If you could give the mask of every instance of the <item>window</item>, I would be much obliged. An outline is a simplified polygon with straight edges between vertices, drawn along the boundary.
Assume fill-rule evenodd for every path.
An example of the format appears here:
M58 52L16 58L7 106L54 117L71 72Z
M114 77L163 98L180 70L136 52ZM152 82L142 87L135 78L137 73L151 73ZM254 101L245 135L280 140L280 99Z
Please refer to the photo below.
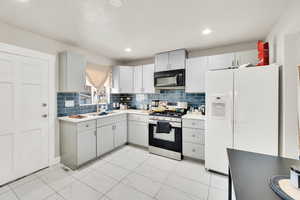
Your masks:
M109 77L106 81L104 85L100 91L98 92L96 88L89 82L88 78L86 78L86 84L85 88L86 92L81 92L79 95L79 101L80 105L86 105L97 104L99 101L99 104L108 104L110 101L110 94L109 81Z

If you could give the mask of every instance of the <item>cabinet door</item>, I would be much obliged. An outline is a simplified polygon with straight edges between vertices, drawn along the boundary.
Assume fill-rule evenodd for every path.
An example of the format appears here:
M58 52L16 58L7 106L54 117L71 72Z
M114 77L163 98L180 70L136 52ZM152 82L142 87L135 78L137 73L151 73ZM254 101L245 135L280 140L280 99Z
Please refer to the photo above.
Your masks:
M143 68L143 90L142 88L143 93L155 93L154 82L154 68L155 68L154 64L150 64L148 65L144 65Z
M130 143L146 147L148 147L148 124L146 123L137 122L133 121L129 121L128 128L129 134L128 132L129 138L128 137L129 143Z
M248 51L237 52L236 55L236 59L237 65L241 65L250 63L251 64L255 65L259 62L258 58L258 54L257 50L250 50Z
M77 164L80 165L93 159L96 158L96 130L91 129L86 131L78 132L77 139Z
M108 126L104 126L97 129L97 156L99 156L108 152L112 150L113 150L114 146L114 130L113 125L106 125Z
M199 58L195 58L189 59L187 60L186 71L186 85L185 89L187 93L204 93L205 91L205 75L208 70L208 57L197 57Z
M134 93L142 93L143 91L143 66L137 66L133 68L133 83Z
M119 67L113 67L112 72L112 84L111 93L119 93L119 87L120 79L119 81L120 75Z
M84 56L77 54L68 52L67 61L67 66L66 77L65 77L67 80L67 91L76 92L83 92L85 91L86 79L85 69L86 67L86 60Z
M121 66L120 69L120 75L119 92L122 93L133 93L133 67L125 66Z
M209 69L213 70L214 69L220 69L230 67L234 65L234 54L232 53L228 53L230 54L225 54L210 56L208 57L208 61Z
M155 56L155 71L157 72L164 71L168 70L169 58L169 53L162 53Z
M115 124L115 126L114 134L115 134L114 142L114 146L117 147L121 146L127 143L127 121L122 121Z
M173 51L169 52L169 65L170 70L183 69L185 68L186 53L185 50L175 50L177 51Z

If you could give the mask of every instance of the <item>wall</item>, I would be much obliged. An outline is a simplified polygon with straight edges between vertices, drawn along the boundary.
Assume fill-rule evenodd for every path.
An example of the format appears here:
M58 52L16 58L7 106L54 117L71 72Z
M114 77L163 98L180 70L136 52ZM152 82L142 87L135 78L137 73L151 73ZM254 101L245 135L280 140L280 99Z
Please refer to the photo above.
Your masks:
M270 58L271 62L276 62L282 65L281 74L281 96L280 100L281 104L280 119L280 152L282 156L294 158L298 158L298 129L297 96L297 77L296 64L294 59L300 55L295 55L295 41L297 33L300 33L300 14L299 10L300 6L300 1L296 0L289 0L290 4L287 9L278 22L271 31L267 38L270 44Z
M228 45L224 46L207 49L193 49L188 51L188 56L189 58L196 57L207 56L220 54L236 52L241 51L257 49L256 48L257 41L251 41L249 42L241 43ZM154 63L154 57L149 57L151 58L147 58L129 61L124 61L120 63L123 65L130 65L128 66L134 65L132 66L138 65L149 64Z
M88 62L97 64L102 65L112 65L116 63L114 61L104 56L80 48L65 44L43 36L21 29L17 27L6 24L7 23L0 22L0 42L9 44L21 47L39 51L45 53L51 54L57 56L58 52L68 50L76 52L86 56L88 61ZM55 149L56 149L55 155L59 157L59 130L58 121L56 121L56 145ZM58 88L58 64L56 64L56 88Z

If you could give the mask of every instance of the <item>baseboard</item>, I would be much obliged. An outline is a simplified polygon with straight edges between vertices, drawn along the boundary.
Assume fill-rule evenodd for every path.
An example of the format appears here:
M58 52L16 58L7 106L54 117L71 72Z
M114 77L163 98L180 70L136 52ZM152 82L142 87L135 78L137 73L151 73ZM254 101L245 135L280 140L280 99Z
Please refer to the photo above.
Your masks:
M56 157L49 161L51 162L49 164L50 166L53 165L60 163L61 158L60 157L59 155L58 157Z

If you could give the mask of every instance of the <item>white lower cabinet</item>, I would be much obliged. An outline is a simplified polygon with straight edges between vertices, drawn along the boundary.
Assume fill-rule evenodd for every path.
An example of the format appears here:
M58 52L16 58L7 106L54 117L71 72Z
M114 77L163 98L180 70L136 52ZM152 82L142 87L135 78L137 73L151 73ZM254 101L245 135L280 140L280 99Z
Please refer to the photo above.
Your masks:
M149 144L148 139L149 141L148 120L148 116L142 115L133 114L129 114L128 127L128 141L129 143L145 147L148 147Z
M81 165L87 162L96 158L96 120L92 120L84 122L78 123L66 122L64 121L60 123L60 128L61 150L61 162L72 169L76 169Z
M77 142L77 149L78 159L77 164L80 165L84 164L84 163L96 158L96 131L95 129L91 129L86 131L78 132L77 137L78 137Z
M127 115L125 114L121 114L123 115L119 115L105 118L97 120L97 157L109 152L116 148L121 146L127 143Z
M98 157L112 150L113 150L114 146L114 125L108 125L98 128L97 129L97 157Z
M197 159L204 160L205 158L205 135L204 124L204 120L187 119L183 119L183 128L182 132L183 136L183 155L189 157Z
M115 128L114 146L117 147L121 146L127 143L127 121L123 121L116 123Z

